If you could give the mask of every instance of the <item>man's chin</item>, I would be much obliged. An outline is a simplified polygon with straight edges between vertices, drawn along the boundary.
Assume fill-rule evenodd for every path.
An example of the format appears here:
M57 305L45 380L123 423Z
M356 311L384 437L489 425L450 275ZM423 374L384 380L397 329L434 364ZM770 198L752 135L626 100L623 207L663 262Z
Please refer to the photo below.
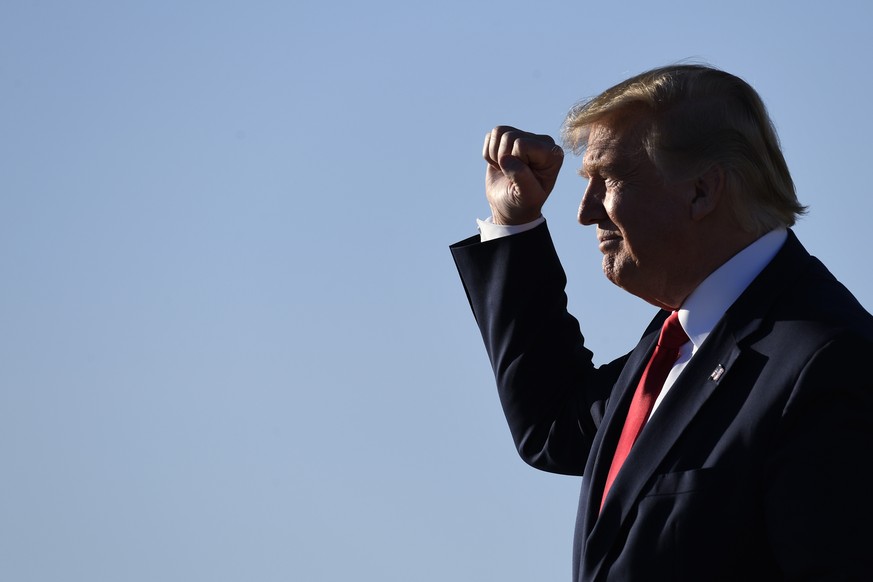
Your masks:
M616 267L614 259L608 255L604 255L602 263L602 269L604 274L607 279L618 287L625 288L622 282L622 278L619 271Z

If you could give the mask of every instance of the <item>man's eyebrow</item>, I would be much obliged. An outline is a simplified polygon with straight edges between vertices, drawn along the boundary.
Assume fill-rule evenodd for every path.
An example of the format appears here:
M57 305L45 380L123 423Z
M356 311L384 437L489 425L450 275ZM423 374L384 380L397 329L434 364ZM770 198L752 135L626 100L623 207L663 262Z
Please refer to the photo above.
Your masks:
M588 162L583 160L582 166L577 171L581 177L588 179L593 175L598 175L614 173L617 164L601 161L603 160L596 160Z

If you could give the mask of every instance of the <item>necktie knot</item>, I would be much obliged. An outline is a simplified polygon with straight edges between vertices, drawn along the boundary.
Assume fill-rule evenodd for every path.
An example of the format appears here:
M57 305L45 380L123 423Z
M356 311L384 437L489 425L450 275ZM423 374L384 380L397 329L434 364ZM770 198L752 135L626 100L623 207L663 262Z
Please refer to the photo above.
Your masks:
M689 340L679 321L678 315L678 311L674 311L665 321L662 326L658 342L658 346L667 349L676 350Z

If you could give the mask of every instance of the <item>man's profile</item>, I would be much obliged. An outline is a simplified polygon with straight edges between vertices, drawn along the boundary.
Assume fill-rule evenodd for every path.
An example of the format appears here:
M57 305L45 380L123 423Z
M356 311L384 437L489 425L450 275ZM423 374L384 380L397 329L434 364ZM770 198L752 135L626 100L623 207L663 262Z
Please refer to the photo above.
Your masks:
M605 275L615 284L658 308L635 347L613 362L596 367L582 335L597 334L567 312L566 279L541 212L563 164L563 151L552 138L499 125L485 137L486 195L492 214L477 234L451 248L493 368L503 409L520 456L536 469L583 476L574 543L574 580L864 580L873 573L871 475L866 463L873 448L873 380L867 366L873 355L873 318L799 241L790 228L803 212L766 108L755 91L737 76L700 64L656 68L624 81L572 109L563 127L564 145L582 155L581 175L588 181L577 215L581 225L595 226Z

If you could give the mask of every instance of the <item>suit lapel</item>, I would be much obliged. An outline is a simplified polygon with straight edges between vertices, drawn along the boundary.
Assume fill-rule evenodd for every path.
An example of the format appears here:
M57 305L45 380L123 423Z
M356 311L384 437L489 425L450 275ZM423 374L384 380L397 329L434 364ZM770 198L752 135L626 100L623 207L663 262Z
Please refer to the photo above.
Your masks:
M610 514L618 511L622 522L632 504L627 501L637 499L643 488L673 446L723 379L729 375L731 368L741 351L733 337L722 325L719 330L715 331L691 361L664 398L659 408L646 425L632 449L612 487L603 509L602 516L608 518Z
M583 506L584 514L584 550L582 570L596 579L622 526L635 507L644 489L666 456L713 393L730 375L731 369L742 354L745 341L761 327L764 316L785 287L792 284L810 257L791 232L789 239L777 256L731 307L683 371L641 433L614 482L601 513L600 502L605 480L632 396L641 373L657 339L657 331L668 313L662 311L654 320L629 360L615 388L618 399L607 407L603 424L593 444L595 453L589 460L585 475L589 481Z
M658 409L644 428L612 485L602 511L599 511L603 485L630 400L614 412L616 419L606 438L611 441L609 446L604 446L597 460L589 494L586 519L590 524L585 553L593 572L599 571L615 539L648 483L668 453L723 379L727 377L741 351L733 337L724 326L719 326L691 361L665 397Z

